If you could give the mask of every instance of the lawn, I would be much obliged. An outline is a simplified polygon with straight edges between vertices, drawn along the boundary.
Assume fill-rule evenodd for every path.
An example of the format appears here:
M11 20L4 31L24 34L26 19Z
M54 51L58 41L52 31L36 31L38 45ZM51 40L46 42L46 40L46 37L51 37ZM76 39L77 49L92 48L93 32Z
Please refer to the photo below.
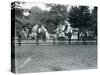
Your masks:
M59 71L72 70L89 69L96 69L97 67L97 46L95 45L70 45L64 46L66 45L62 46L46 46L40 45L42 46L31 45L27 45L17 46L16 44L15 52L16 56L15 60L16 58L16 72L18 73L35 72L40 72L55 71Z

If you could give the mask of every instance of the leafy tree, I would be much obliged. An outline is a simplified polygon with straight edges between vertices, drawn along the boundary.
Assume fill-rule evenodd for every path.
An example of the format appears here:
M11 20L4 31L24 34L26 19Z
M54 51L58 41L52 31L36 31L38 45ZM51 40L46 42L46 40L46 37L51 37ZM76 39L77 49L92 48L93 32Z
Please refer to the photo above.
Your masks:
M69 21L71 24L71 26L76 28L77 27L81 29L82 30L83 29L87 29L90 25L89 22L91 18L90 15L89 7L87 6L80 6L78 7L71 7L71 9L69 13ZM83 30L83 31L84 31L85 30Z
M17 2L12 2L11 5L11 14L14 14L16 18L16 15L18 17L22 17L23 15L24 10L20 5L20 4L24 4L24 2L23 2L15 1Z
M31 21L33 25L37 24L38 23L43 23L47 29L50 33L58 27L56 26L60 24L58 23L64 23L65 19L67 19L67 7L63 5L55 4L47 4L46 6L50 8L50 10L48 11L44 11L37 7L32 7L30 10L29 20Z
M67 6L58 4L47 4L46 6L50 8L50 10L47 15L47 17L45 17L45 21L47 29L51 31L51 32L57 28L57 27L60 23L63 24L65 20L66 20L68 15L67 12Z
M58 25L61 21L62 23L66 20L64 19L67 19L67 14L68 16L67 11L67 6L62 5L58 4L50 4L47 6L52 8L51 9L49 13L51 17L51 18L55 25Z
M13 31L12 34L14 34L18 32L22 29L23 25L23 23L21 19L22 19L24 15L23 14L24 10L20 5L20 4L24 4L24 2L23 2L15 1L17 2L12 2L11 5L11 17L12 31ZM13 35L12 37L14 37ZM16 26L13 26L14 25Z
M94 7L91 13L91 19L90 23L92 26L88 29L94 31L95 33L93 34L97 35L97 7Z

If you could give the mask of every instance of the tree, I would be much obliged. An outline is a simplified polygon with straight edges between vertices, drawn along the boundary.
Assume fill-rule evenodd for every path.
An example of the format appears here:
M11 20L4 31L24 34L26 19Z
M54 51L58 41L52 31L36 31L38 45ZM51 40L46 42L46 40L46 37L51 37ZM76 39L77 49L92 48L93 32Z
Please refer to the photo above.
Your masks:
M18 17L22 17L23 15L24 10L20 5L20 4L24 4L24 2L15 1L17 2L12 2L11 5L11 14L15 14L14 15L16 17L17 16ZM13 15L12 15L12 16L13 16Z
M68 16L67 11L67 6L62 5L58 4L49 4L48 7L51 7L49 14L50 14L51 18L53 21L55 25L58 25L61 21L63 23L67 18L67 14Z
M67 13L67 6L58 4L48 4L46 5L49 9L50 7L50 11L48 11L48 13L46 17L45 16L45 21L47 29L51 31L51 32L57 28L57 27L60 23L63 24L64 24L64 22L67 18L68 14Z
M91 13L91 19L90 23L92 26L88 29L94 31L94 33L97 37L97 7L94 7Z
M89 22L91 18L90 15L89 7L88 6L84 6L74 7L72 6L69 13L69 21L71 24L71 26L76 28L77 26L80 30L84 29L86 29L90 26ZM84 31L85 30L83 30L83 31Z
M22 30L23 25L24 25L22 20L24 16L23 13L23 12L26 10L22 8L20 4L24 4L24 2L15 1L17 2L12 2L11 5L11 17L12 31L13 31L12 34L14 34ZM11 36L14 37L16 36ZM13 27L13 25L14 25L14 26Z
M50 10L48 11L44 10L46 11L44 11L37 7L33 7L29 10L31 14L29 16L29 21L33 23L34 24L43 23L47 29L50 33L57 28L57 25L60 25L58 24L62 22L63 24L64 22L67 17L67 7L63 5L55 4L47 4L46 6L50 8Z

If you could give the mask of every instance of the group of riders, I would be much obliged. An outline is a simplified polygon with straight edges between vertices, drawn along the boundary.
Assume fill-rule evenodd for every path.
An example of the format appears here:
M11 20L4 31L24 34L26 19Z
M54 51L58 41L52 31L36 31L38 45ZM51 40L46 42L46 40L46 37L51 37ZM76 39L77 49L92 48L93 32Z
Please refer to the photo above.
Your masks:
M52 31L54 32L52 35L52 36L49 34L47 30L43 24L36 24L31 30L31 33L29 33L30 31L27 27L24 27L22 30L17 33L18 41L19 47L21 44L22 39L35 39L36 40L36 44L39 45L39 40L42 39L44 41L46 41L46 39L50 39L50 37L54 37L53 38L54 45L56 40L65 41L66 40L66 36L67 38L69 46L71 42L71 39L73 32L75 29L75 28L71 27L69 23L67 22L65 22L65 25L59 24L56 30ZM77 30L76 28L77 31L77 38L78 40L82 40L85 41L85 37L86 38L88 33L84 32L86 33L82 32L79 32L78 28Z

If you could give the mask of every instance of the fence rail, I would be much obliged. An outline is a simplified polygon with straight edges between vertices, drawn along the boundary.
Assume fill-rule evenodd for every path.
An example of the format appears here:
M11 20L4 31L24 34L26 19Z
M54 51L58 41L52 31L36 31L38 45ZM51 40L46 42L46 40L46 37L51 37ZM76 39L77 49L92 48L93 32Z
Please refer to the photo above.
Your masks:
M39 43L39 45L67 45L69 41L68 40L64 41L56 41L50 40L44 41L40 40ZM91 45L97 45L97 40L91 40L93 41L90 40L84 41L72 40L71 43L71 45L84 45L82 44ZM21 43L23 45L37 45L37 42L34 40L22 40ZM19 44L17 40L16 40L13 42L11 43L17 45Z

